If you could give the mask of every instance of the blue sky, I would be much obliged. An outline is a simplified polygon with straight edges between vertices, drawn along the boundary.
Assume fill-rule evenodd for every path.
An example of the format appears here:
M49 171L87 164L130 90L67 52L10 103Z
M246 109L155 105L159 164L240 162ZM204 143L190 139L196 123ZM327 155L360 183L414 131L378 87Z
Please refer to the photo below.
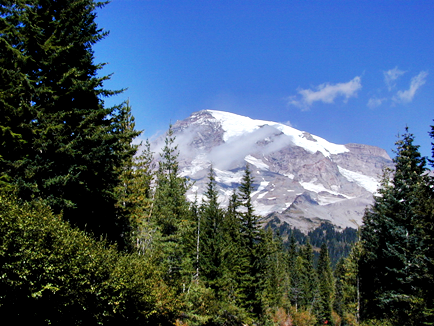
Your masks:
M102 74L114 74L104 85L110 89L129 88L124 93L106 101L107 105L118 103L129 98L138 129L145 129L142 137L147 138L166 130L169 124L185 118L193 112L205 109L223 110L259 119L290 123L295 128L306 131L338 144L361 143L382 147L392 155L397 134L404 132L406 125L415 136L422 155L431 157L431 140L428 134L434 118L434 1L328 1L236 0L226 1L188 0L114 0L98 12L97 22L100 28L110 31L110 35L94 46L96 63L107 62Z

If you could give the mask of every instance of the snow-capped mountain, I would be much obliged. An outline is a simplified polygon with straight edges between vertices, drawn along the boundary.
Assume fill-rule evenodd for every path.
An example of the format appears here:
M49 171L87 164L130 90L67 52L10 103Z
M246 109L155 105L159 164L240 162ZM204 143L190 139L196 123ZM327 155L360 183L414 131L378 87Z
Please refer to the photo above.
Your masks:
M196 181L188 195L192 201L197 193L199 201L205 190L210 164L214 167L220 192L222 205L226 205L231 194L240 183L247 162L255 178L255 190L252 195L257 214L305 230L318 226L322 221L326 220L340 227L356 227L361 224L365 207L372 203L372 196L376 191L383 167L393 165L385 150L372 146L357 144L340 145L331 143L322 138L277 122L258 120L222 111L207 110L194 113L186 119L175 123L173 128L180 154L179 159L182 175ZM158 143L153 144L158 147Z

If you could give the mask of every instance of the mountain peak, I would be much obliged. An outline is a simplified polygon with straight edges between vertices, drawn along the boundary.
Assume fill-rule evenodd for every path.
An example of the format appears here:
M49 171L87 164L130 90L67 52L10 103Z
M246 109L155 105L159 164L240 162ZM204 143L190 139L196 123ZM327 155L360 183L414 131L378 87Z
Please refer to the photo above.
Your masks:
M392 162L385 151L376 147L360 144L338 145L305 131L298 130L282 123L254 119L228 112L211 110L205 110L194 113L189 117L174 124L173 130L180 153L179 159L182 175L187 176L196 182L189 194L192 201L196 195L200 199L206 188L209 166L213 163L222 204L226 205L232 193L240 184L244 167L248 162L255 178L255 190L252 197L257 214L264 216L272 213L280 215L281 220L291 225L291 219L299 224L301 220L326 220L340 227L354 226L352 219L360 224L365 207L372 202L373 195L376 191L383 166L391 166Z

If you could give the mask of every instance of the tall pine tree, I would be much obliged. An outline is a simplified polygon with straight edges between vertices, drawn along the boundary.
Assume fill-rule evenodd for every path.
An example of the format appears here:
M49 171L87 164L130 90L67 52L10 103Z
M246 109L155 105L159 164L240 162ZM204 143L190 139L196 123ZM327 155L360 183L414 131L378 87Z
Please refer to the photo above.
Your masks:
M105 4L91 0L29 0L25 1L2 2L0 6L0 41L1 45L0 76L0 112L2 116L1 130L2 134L1 149L0 178L18 187L20 197L26 199L41 198L48 202L55 212L63 211L64 218L96 235L108 235L111 239L121 241L122 232L126 230L128 222L115 214L115 189L119 182L120 168L136 151L129 145L138 132L124 128L124 120L128 118L128 109L124 104L106 109L103 98L119 92L103 89L103 82L109 78L96 76L103 65L94 63L92 46L106 36L95 24L96 9Z
M254 181L249 165L246 165L242 181L239 187L239 208L238 212L241 222L241 229L240 231L245 254L244 253L243 261L245 265L243 274L244 278L242 285L245 298L245 306L247 310L255 315L259 315L261 312L260 291L259 282L260 284L259 273L260 273L259 266L258 250L261 239L260 234L259 216L254 213L254 209L251 197L254 189L253 181Z
M178 291L184 291L193 276L193 257L196 253L196 246L195 221L191 215L190 205L186 197L186 193L188 189L187 179L179 175L178 150L175 144L175 138L172 127L170 126L165 138L165 145L162 150L156 177L156 187L151 215L151 219L158 229L160 237L156 242L160 249L161 253L163 273L164 273L167 281Z
M223 257L226 245L223 225L223 212L218 203L218 192L216 186L216 182L213 168L211 165L209 173L209 180L206 192L205 193L205 199L201 206L201 211L200 215L201 221L201 240L199 264L202 274L214 291L218 292L219 288L218 284L222 275L223 270L222 269Z
M361 258L360 271L362 303L362 318L366 319L373 318L390 320L395 323L410 325L417 325L422 323L424 316L419 312L425 309L426 303L423 298L423 292L425 275L425 255L427 248L424 243L422 223L426 218L426 213L423 209L429 182L426 174L425 159L420 156L417 145L413 144L414 138L406 128L406 133L396 143L395 171L386 171L379 192L372 207L365 212L361 236L363 248L363 254Z
M326 243L323 243L320 250L320 254L318 262L317 270L318 276L318 307L316 315L321 324L328 323L332 321L332 311L334 291L334 281L332 272L331 265L328 253L328 249Z

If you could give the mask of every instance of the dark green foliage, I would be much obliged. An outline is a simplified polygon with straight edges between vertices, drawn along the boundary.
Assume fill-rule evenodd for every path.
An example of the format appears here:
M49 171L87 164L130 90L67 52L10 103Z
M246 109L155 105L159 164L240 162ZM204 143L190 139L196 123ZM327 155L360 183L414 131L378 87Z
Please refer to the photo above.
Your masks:
M395 168L393 175L389 171L385 172L379 193L372 207L366 211L362 231L362 242L364 250L360 266L362 305L363 318L368 318L388 319L394 322L409 325L418 325L422 323L425 317L419 312L425 309L424 290L426 286L427 269L426 253L429 248L425 243L422 226L428 214L423 208L432 191L428 186L429 182L426 174L425 159L420 156L417 146L413 144L414 136L407 131L397 143L396 156L394 160Z
M308 237L306 244L302 247L300 251L300 255L302 259L303 268L306 274L303 286L304 297L301 305L310 310L317 308L316 307L318 299L318 282L317 275L316 271L314 267L314 259L313 248Z
M289 298L292 305L295 306L296 312L300 308L304 306L306 301L306 296L309 294L306 292L307 286L307 282L308 282L307 278L308 276L306 270L306 265L304 260L301 256L297 256L295 260L294 264L291 270L290 279L290 285Z
M274 236L272 230L262 231L261 240L258 250L258 256L260 260L259 277L259 286L261 298L261 309L263 313L271 309L276 310L280 307L288 307L288 293L290 289L288 262L287 256L283 248L283 244L281 238L278 236Z
M180 230L180 224L184 216L186 216L189 208L185 195L187 190L187 179L179 177L178 150L174 143L175 139L171 125L165 139L165 145L160 154L161 157L159 163L157 177L157 184L155 192L155 201L153 207L153 218L159 226L163 236L171 236Z
M354 243L358 241L357 229L347 228L340 230L330 223L323 223L318 227L311 231L306 235L299 230L290 226L285 222L281 223L277 220L272 220L266 224L265 229L272 228L284 239L284 245L287 250L291 239L293 236L297 244L302 245L306 243L308 236L312 245L315 249L314 254L314 258L315 266L319 256L319 249L323 243L326 243L329 250L329 256L333 267L335 266L340 258L348 256Z
M335 287L334 294L335 294L333 302L333 309L339 316L343 316L344 314L345 309L344 305L345 285L345 265L344 260L342 257L338 262L335 269L334 273Z
M200 234L200 248L199 265L201 275L206 279L208 284L211 286L218 296L219 288L218 283L222 276L223 269L222 266L228 240L226 235L224 233L225 229L223 224L224 214L223 210L219 207L218 200L218 191L217 193L214 171L211 165L209 173L209 180L207 190L204 195L206 199L201 205L200 220L201 231Z
M186 193L188 189L187 179L179 176L178 151L174 143L175 139L171 125L165 139L165 145L160 154L161 157L156 178L156 186L154 200L150 217L151 223L156 227L158 232L154 235L156 248L161 260L162 271L167 282L180 292L184 292L192 280L194 270L192 262L196 253L196 225L197 221L196 217L191 214L190 205L186 197Z
M96 236L103 235L122 243L122 234L128 230L128 221L116 215L114 189L118 185L120 169L125 162L136 152L130 145L132 138L138 135L136 131L124 128L124 120L128 118L128 108L124 105L105 109L102 98L117 93L102 88L103 82L109 77L98 77L97 72L102 66L93 63L92 46L106 35L97 28L95 21L95 8L104 5L91 0L45 1L28 0L0 5L1 78L0 87L0 114L3 118L1 129L2 134L0 172L3 179L18 186L20 198L43 198L57 214L63 210L63 217L75 225L93 232Z
M349 254L354 243L358 241L357 229L351 228L347 228L339 230L335 226L330 223L322 223L320 227L308 232L308 236L311 241L312 246L319 248L321 247L323 243L326 243L329 251L329 256L331 263L333 267L337 264L338 260L342 257L347 257ZM316 262L318 257L316 254L315 260Z
M317 313L316 311L317 318L321 325L326 322L328 323L332 321L332 311L334 291L334 281L327 247L325 243L321 247L320 254L318 262L317 270L318 278L318 296Z
M431 190L428 194L427 198L423 201L423 211L427 212L425 220L421 224L422 232L426 248L425 247L426 263L426 271L427 277L425 278L424 297L426 301L426 307L423 312L428 321L427 324L434 324L434 291L430 290L434 288L434 175L431 170L431 176L429 180L431 188ZM434 125L432 125L429 133L433 141L431 142L432 148L432 156L429 162L434 169Z
M103 241L96 241L81 231L72 228L58 216L52 214L49 208L39 202L25 203L8 194L2 193L0 199L0 311L5 320L12 320L18 324L48 324L79 325L100 324L109 325L130 324L152 324L162 318L173 318L173 313L164 302L159 300L158 293L164 286L156 271L155 264L136 254L121 254L112 246Z
M244 295L244 305L248 312L258 315L261 313L260 293L259 284L259 266L258 247L261 240L260 231L259 216L255 215L253 206L251 200L251 195L254 189L253 184L253 177L247 164L239 189L238 196L239 204L237 212L241 223L241 227L240 231L242 248L243 248L241 259L241 269L243 278L241 284L242 291Z
M117 204L116 202L117 215L122 217L128 219L129 225L128 232L125 232L124 237L127 241L130 247L134 247L143 253L149 246L149 242L152 231L150 218L152 207L154 171L155 166L153 154L148 139L145 144L131 145L138 153L125 162L121 169L120 177L120 182L115 189ZM125 130L134 130L135 125L134 118L130 112L129 102L127 102L128 116L124 123Z

